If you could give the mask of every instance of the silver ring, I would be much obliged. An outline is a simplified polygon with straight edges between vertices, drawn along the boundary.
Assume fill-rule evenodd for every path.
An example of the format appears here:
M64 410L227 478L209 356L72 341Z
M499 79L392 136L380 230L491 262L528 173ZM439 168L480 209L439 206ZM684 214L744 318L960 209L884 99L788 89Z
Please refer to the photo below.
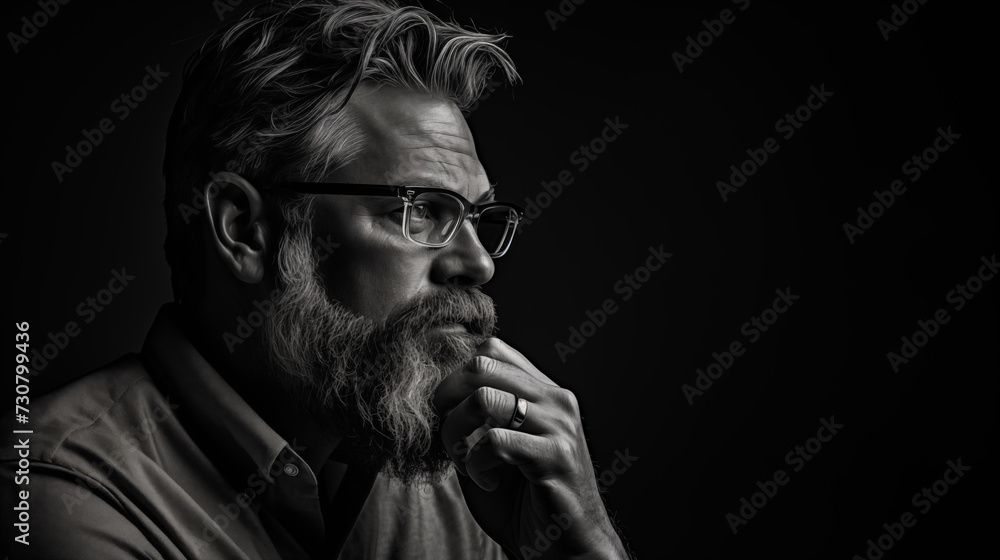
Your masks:
M526 400L515 395L516 399L516 404L514 412L510 421L508 424L507 429L516 430L523 424L526 416L527 406L527 402Z

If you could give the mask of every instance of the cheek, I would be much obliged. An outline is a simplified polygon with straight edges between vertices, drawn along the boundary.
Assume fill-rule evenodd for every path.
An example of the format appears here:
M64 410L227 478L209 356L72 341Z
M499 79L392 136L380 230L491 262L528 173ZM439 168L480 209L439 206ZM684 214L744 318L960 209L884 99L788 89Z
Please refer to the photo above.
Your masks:
M405 240L374 232L371 236L359 236L342 243L334 256L320 264L320 271L325 280L327 292L331 299L339 301L351 310L376 320L381 320L420 292L429 277L430 259L420 249Z

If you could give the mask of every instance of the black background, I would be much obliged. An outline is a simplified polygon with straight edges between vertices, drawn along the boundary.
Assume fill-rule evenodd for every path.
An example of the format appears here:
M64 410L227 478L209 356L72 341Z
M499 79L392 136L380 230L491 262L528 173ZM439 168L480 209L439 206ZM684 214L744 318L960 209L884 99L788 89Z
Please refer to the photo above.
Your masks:
M522 203L567 169L575 179L521 235L485 290L499 303L500 335L580 398L592 454L601 472L612 465L618 450L639 458L608 486L606 499L637 555L643 558L852 558L908 510L918 519L884 558L961 557L990 542L997 524L996 443L997 305L995 279L957 312L945 296L995 253L995 154L990 148L995 55L985 47L996 28L982 5L928 0L886 42L876 23L892 13L891 1L858 4L751 1L745 12L726 0L647 7L597 0L582 3L553 30L544 13L560 4L449 2L426 5L440 15L513 35L507 44L524 83L494 91L470 116L480 155L502 197ZM182 62L220 20L211 2L69 2L16 53L6 45L7 141L0 247L6 321L29 321L36 348L71 319L82 329L33 380L32 397L140 346L147 326L170 294L163 242L161 162L166 121L180 87ZM714 186L770 136L782 147L725 203ZM912 360L894 372L885 356L942 307L951 319ZM107 116L117 128L60 183L50 165ZM852 245L842 227L898 178L908 190ZM691 405L681 389L736 339L748 350ZM609 297L620 309L563 363L554 348ZM737 18L680 73L671 56L726 8ZM779 287L801 297L756 343L748 344L740 325L770 306ZM791 479L734 535L726 518L781 468ZM87 325L74 310L124 266L136 279ZM171 74L122 122L110 109L111 101L141 82L148 64ZM902 163L932 145L940 126L962 135L915 183L901 173ZM649 246L674 254L627 302L613 285L645 262ZM830 415L845 427L796 473L784 456L807 441ZM774 131L776 121L806 102L813 85L834 93L787 141ZM910 498L942 477L947 461L973 467L924 515ZM600 135L609 117L629 125L583 172L570 159L572 152ZM3 31L16 33L38 8L35 2L8 2ZM245 5L221 17L232 22Z

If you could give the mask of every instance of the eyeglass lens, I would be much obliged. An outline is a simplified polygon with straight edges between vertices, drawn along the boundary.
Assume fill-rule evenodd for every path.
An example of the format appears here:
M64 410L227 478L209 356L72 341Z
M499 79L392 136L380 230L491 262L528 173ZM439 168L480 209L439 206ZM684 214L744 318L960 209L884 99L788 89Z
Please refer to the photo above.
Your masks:
M409 235L414 241L436 245L444 243L449 240L457 228L461 226L460 220L463 210L463 203L458 198L442 193L420 193L414 199L410 208L408 221ZM480 214L477 230L478 237L484 248L492 255L503 252L513 236L517 218L516 212L508 207L499 206L485 209Z

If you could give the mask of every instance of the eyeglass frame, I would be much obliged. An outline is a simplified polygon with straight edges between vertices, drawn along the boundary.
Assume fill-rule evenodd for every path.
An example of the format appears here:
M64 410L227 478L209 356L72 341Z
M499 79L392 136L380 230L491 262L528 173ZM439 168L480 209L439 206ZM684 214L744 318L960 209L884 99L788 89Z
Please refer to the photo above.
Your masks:
M463 196L452 190L435 187L408 185L387 185L352 183L293 182L274 183L270 188L282 189L305 194L377 196L395 196L403 201L405 211L401 226L404 238L418 245L437 248L448 246L455 237L461 226L456 227L442 243L433 243L416 240L409 235L408 219L409 211L416 197L424 193L440 193L458 199L462 206L462 215L458 222L462 224L467 218L472 220L472 225L478 234L479 219L483 211L493 207L502 206L515 210L516 220L513 225L514 231L501 251L497 255L487 250L493 260L504 256L510 248L521 220L524 216L525 210L516 204L505 202L490 202L479 204L472 203Z

